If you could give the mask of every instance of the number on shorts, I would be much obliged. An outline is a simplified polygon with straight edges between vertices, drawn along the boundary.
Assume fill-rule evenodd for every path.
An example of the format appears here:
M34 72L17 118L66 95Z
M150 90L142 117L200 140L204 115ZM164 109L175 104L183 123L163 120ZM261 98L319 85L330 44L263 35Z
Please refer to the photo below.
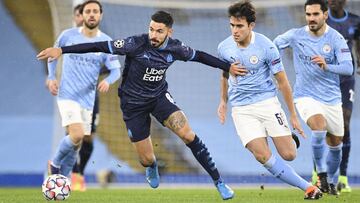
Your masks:
M275 115L279 124L282 125L284 124L281 113L276 113Z
M349 92L350 96L349 100L352 102L354 102L355 98L354 99L355 93L353 89L350 89Z

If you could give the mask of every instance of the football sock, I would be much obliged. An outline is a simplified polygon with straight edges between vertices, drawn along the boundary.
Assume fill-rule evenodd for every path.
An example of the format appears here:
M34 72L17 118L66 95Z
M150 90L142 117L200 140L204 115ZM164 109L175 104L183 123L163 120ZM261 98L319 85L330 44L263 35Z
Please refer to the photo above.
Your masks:
M62 161L67 154L72 152L75 151L76 146L73 144L69 136L70 135L66 135L61 141L56 151L53 159L52 160L52 164L55 166L61 166Z
M277 178L278 178L284 182L289 184L295 187L297 187L303 190L305 192L307 188L311 186L311 184L306 181L302 178L287 164L280 158L276 158L276 156L272 155L268 161L264 164L263 165L267 170Z
M93 151L93 142L91 141L89 142L84 140L81 147L79 154L80 159L79 164L79 171L82 176L83 176L86 165L88 162Z
M342 176L346 176L347 174L347 170L349 157L351 145L351 142L349 130L344 129L346 130L345 131L343 139L342 155L340 167L340 175Z
M68 176L71 171L72 171L73 167L77 160L78 154L78 150L72 149L63 159L61 163L60 171L60 175L61 174L65 176Z
M328 131L312 131L312 135L311 139L312 139L313 158L316 165L317 174L318 173L326 172L325 153L326 148L325 139L327 132Z
M200 138L195 135L195 137L193 141L187 145L191 150L193 154L197 160L208 173L211 177L215 183L220 180L220 175L217 169L214 161L213 161L211 156L207 148Z
M328 183L334 183L334 177L339 167L341 159L341 154L342 144L340 144L336 146L329 146L329 152L327 158L327 162L326 160L327 165Z

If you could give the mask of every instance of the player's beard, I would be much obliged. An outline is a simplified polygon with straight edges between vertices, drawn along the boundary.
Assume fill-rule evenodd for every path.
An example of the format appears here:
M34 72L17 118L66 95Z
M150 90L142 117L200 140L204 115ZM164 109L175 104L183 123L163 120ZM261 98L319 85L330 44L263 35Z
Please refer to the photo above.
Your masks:
M157 41L154 43L158 43L160 44L156 45L152 43L153 42L151 38L150 41L151 45L155 48L158 48L162 46L168 37L168 36L167 34L162 42Z
M325 21L321 22L320 20L320 22L316 24L311 24L310 22L308 26L310 31L314 33L316 33L325 25Z
M96 28L97 26L98 28L99 22L100 21L95 21L94 23L90 23L86 21L84 23L87 28L91 30Z

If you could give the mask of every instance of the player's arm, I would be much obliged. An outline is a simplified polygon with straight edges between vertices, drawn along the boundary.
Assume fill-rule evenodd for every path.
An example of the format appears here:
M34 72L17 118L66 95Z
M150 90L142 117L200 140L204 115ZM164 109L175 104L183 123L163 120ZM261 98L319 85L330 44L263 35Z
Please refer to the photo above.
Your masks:
M220 59L209 54L205 52L197 50L193 50L195 51L194 56L190 61L194 61L199 62L206 65L213 67L222 69L223 71L228 72L232 75L236 76L237 75L243 75L245 70L238 67L239 62L235 62L231 64L230 64L221 60Z
M58 94L58 82L56 78L56 69L58 61L56 60L50 61L52 60L48 60L47 67L48 71L48 75L46 81L46 85L52 95L55 96ZM65 31L61 33L54 44L54 48L56 48L64 44L67 38L67 36L66 31Z
M111 84L115 83L120 77L120 70L121 66L119 60L118 62L118 57L114 55L106 54L105 56L104 54L105 62L105 66L110 72L110 74L104 79L100 82L98 86L98 90L101 92L107 92L109 89Z
M227 107L228 97L228 83L229 73L227 72L223 72L220 79L220 102L217 111L218 117L222 125L223 123L224 125L226 118Z
M294 102L293 101L292 90L286 75L285 71L279 71L274 75L276 80L278 84L278 88L281 92L285 101L286 105L287 106L290 113L290 119L293 129L296 129L304 138L306 137L299 121L297 115L295 108Z
M277 36L273 41L273 42L279 51L281 51L291 46L291 42L294 34L295 33L295 29L292 29L282 34Z

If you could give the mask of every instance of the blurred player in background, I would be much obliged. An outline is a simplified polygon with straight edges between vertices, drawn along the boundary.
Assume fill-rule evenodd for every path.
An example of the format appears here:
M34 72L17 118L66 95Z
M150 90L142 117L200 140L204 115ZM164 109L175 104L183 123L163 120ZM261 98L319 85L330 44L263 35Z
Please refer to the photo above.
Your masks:
M52 58L57 58L63 53L76 53L99 52L111 53L121 55L126 55L125 64L122 83L119 88L119 94L121 101L121 109L123 113L123 117L127 127L129 137L135 147L140 159L140 163L146 168L146 179L152 188L157 188L159 185L159 173L150 135L150 129L151 121L150 114L154 116L158 121L178 135L192 152L195 157L204 169L208 172L221 196L224 200L233 198L234 192L224 183L212 158L207 148L201 139L192 130L185 115L176 104L169 92L165 74L170 65L177 60L188 61L196 61L213 67L217 67L234 75L240 74L237 65L226 63L204 52L193 49L183 44L181 41L171 38L172 31L173 19L169 13L163 11L159 11L152 15L148 33L130 37L120 40L91 43L69 46L58 48L49 48L37 54L39 59Z
M317 187L313 186L297 174L283 159L290 161L295 159L296 155L296 149L285 114L277 97L276 85L272 81L273 74L278 84L279 89L282 93L290 113L290 119L292 127L305 137L304 133L298 120L293 101L291 88L282 64L279 53L274 44L268 38L261 34L252 31L255 26L256 12L252 4L248 0L231 5L228 10L228 15L230 19L230 27L232 35L220 43L218 47L219 57L228 62L239 62L244 73L239 76L233 77L224 73L221 79L221 98L218 110L218 115L221 123L225 122L228 98L232 106L232 116L238 134L243 144L253 155L269 172L282 181L286 183L299 188L305 192L305 199L318 199L323 195ZM281 158L272 153L268 144L267 136L271 137Z
M49 164L49 174L61 174L67 176L74 167L79 149L83 145L88 149L93 147L87 146L87 142L82 143L84 138L91 135L95 95L97 89L101 92L107 92L111 84L115 82L120 76L120 64L117 57L112 55L100 53L92 53L88 54L71 54L64 56L63 60L61 81L59 86L55 75L57 60L48 63L48 67L49 73L47 83L49 89L52 95L57 96L57 101L62 121L62 125L66 127L69 135L64 137L59 145L54 157ZM83 26L66 30L61 33L55 44L56 47L81 43L98 41L111 40L111 38L100 31L98 27L102 17L102 6L98 1L90 0L83 3L79 10L83 17ZM104 63L111 73L97 85L98 77ZM83 153L89 158L90 152Z
M94 146L93 143L94 136L96 133L96 128L99 122L99 96L96 90L94 106L92 115L91 130L91 136L84 136L80 151L79 152L79 156L73 168L71 176L71 182L72 182L71 186L73 191L85 191L86 187L84 175L84 171L93 151ZM82 14L82 4L79 4L74 7L73 12L73 21L76 27L82 27L84 22ZM103 67L101 70L105 69ZM102 74L102 72L99 73Z
M307 0L304 7L306 16L307 25L297 29L292 29L281 35L275 38L274 42L280 51L290 46L293 50L294 65L296 74L296 81L294 87L294 94L296 107L301 117L312 130L312 141L313 157L319 177L319 183L318 187L324 192L334 195L338 194L334 181L334 177L339 167L341 159L342 140L344 133L344 127L343 114L341 104L341 96L339 75L351 75L353 72L352 60L349 48L346 43L345 39L335 30L329 26L325 22L328 17L327 4L322 0ZM328 146L329 151L326 157L325 151Z
M342 157L340 167L340 175L338 181L337 189L342 192L351 192L351 188L349 185L347 177L347 170L349 158L351 144L350 133L350 122L353 108L353 104L355 96L355 68L354 70L354 75L348 76L340 75L340 87L342 98L342 105L344 121L344 132L342 152ZM338 31L346 40L351 52L355 41L355 52L357 61L358 69L359 71L360 59L360 17L344 9L347 0L328 0L329 13L329 17L326 21L328 25ZM316 171L313 175L313 183L317 183L317 174ZM353 66L355 67L355 59L353 56Z

